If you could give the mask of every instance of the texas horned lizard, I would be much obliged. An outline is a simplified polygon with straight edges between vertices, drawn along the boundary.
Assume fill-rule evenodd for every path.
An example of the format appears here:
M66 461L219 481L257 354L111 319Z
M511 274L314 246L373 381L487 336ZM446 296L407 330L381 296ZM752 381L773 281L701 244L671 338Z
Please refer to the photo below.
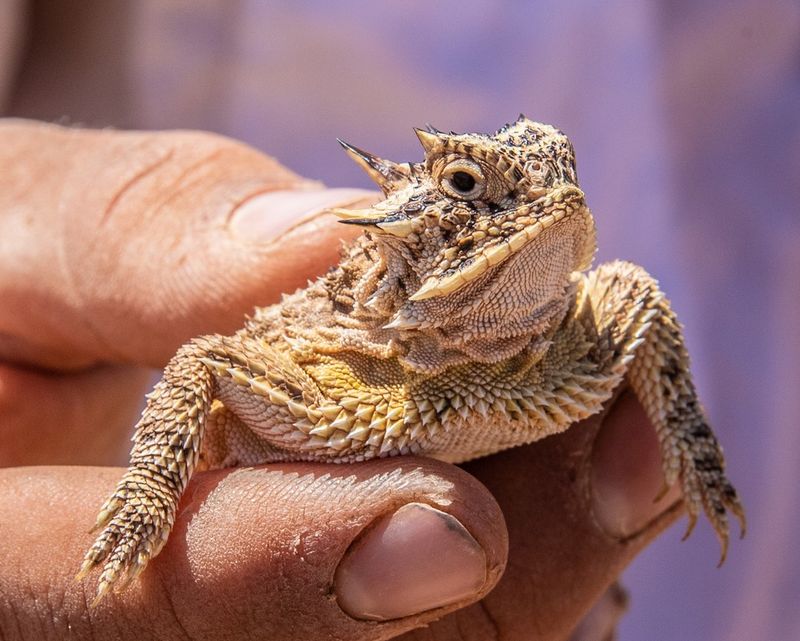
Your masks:
M595 225L577 183L572 144L558 129L521 118L492 135L443 133L431 128L416 131L425 151L425 162L396 164L341 143L382 189L387 198L366 211L337 211L345 223L361 226L366 232L347 249L338 267L275 306L259 309L234 336L206 335L183 346L169 364L149 399L135 435L130 467L100 512L96 526L103 530L86 556L81 575L104 562L97 595L102 596L115 582L137 575L162 548L172 525L178 501L194 470L281 460L358 461L379 456L415 453L458 462L545 437L597 412L624 380L634 389L656 429L662 449L666 487L680 481L692 527L702 507L719 536L724 557L728 539L727 509L744 524L743 508L725 475L722 452L707 423L692 382L680 327L656 281L641 268L623 261L604 264L586 274L595 252Z

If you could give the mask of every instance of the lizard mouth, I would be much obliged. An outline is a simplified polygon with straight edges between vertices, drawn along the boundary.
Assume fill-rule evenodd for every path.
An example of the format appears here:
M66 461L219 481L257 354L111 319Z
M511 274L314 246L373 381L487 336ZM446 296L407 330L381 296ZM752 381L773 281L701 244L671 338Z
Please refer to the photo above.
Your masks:
M470 256L454 265L450 262L440 266L425 280L417 291L409 297L410 301L421 301L450 294L485 274L489 269L501 263L531 244L546 230L569 218L582 213L589 218L582 190L570 185L552 190L529 205L515 209L497 218L495 229L500 231L499 235L487 237L486 241L473 250ZM582 256L576 269L585 269L584 263L591 262L592 249L588 258Z

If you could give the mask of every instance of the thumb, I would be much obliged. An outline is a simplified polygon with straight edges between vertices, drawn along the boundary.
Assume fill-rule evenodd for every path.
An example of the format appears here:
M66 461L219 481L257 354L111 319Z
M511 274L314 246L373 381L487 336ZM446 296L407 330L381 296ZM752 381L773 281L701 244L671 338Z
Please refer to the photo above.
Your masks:
M200 333L232 331L255 304L275 303L281 292L292 291L336 262L345 229L323 210L373 196L364 190L330 190L302 178L246 145L212 134L197 132L127 132L78 130L32 122L10 120L0 125L5 142L0 157L0 210L10 213L0 219L0 296L6 303L0 314L0 357L60 368L75 368L103 360L161 366L182 342Z
M76 583L71 579L91 538L82 525L93 520L93 507L108 491L120 473L112 468L17 468L0 472L0 592L8 607L0 608L0 631L12 625L21 639L62 635L67 630L82 638L115 631L115 638L182 638L363 639L386 639L426 623L484 596L496 583L506 563L507 537L503 517L494 499L478 481L452 465L409 457L345 466L314 464L283 464L254 469L223 470L197 475L182 501L176 523L165 549L123 593L110 595L93 610L86 607L94 592L94 582ZM32 599L30 594L47 594L48 599ZM41 552L58 549L56 557Z

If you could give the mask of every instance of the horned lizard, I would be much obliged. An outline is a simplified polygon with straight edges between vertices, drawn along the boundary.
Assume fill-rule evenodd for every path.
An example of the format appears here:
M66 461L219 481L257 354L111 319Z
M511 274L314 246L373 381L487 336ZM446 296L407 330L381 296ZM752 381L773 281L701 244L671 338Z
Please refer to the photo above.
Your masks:
M642 268L627 262L606 263L589 272L595 252L595 224L577 182L573 145L560 130L521 117L491 135L443 133L431 127L416 131L425 153L423 163L390 163L341 141L346 151L381 187L386 198L367 210L334 210L346 222L366 231L345 250L339 266L276 305L260 309L232 336L210 335L191 340L177 352L152 392L136 430L129 469L102 508L95 527L102 530L83 562L80 578L102 563L97 598L141 572L167 540L181 495L195 470L290 460L350 462L411 452L457 463L556 434L598 411L623 382L634 390L659 434L666 488L680 481L691 529L702 507L720 539L724 559L729 537L728 510L745 526L743 507L724 473L724 457L696 396L680 325L655 280Z

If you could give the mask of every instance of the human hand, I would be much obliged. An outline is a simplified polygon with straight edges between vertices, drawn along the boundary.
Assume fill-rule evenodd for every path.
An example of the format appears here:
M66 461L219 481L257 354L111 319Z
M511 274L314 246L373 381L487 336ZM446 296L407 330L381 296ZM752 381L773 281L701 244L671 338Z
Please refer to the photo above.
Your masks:
M386 639L438 618L425 634L442 640L478 637L563 639L633 557L679 514L674 493L653 504L662 482L656 437L634 398L626 394L605 417L595 417L559 436L468 464L465 472L444 463L406 457L350 466L287 464L197 474L188 488L169 543L138 581L89 610L94 584L71 581L93 536L84 531L123 471L112 468L13 468L0 472L0 634L10 638L78 637L179 638ZM320 210L372 197L366 191L322 189L248 148L216 136L187 132L152 134L71 130L10 120L0 125L0 301L0 464L124 464L124 445L153 367L161 367L183 341L198 334L235 330L253 306L271 304L335 262L346 229ZM588 641L600 628L587 626L580 639Z

